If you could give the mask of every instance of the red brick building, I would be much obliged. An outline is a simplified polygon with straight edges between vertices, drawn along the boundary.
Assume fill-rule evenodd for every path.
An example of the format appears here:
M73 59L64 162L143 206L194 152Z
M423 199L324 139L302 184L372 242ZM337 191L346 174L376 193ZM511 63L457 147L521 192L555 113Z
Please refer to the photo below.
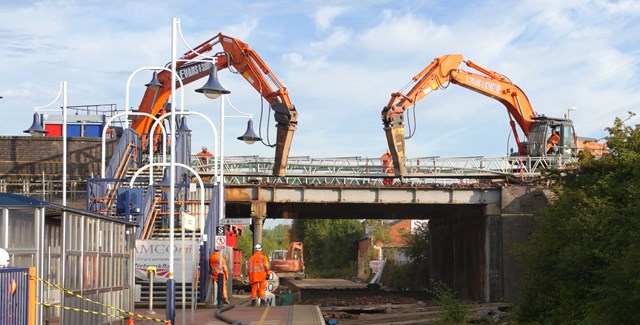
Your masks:
M393 252L396 263L400 264L404 264L410 261L404 253L405 244L402 234L407 234L411 232L413 224L414 228L418 222L426 222L426 220L407 220L396 220L388 222L391 240L389 244L384 244L373 237L369 230L359 241L358 246L358 277L362 279L367 279L367 270L373 266L373 271L375 274L377 265L389 251ZM371 246L375 250L375 255L372 260L373 263L368 263L367 254Z

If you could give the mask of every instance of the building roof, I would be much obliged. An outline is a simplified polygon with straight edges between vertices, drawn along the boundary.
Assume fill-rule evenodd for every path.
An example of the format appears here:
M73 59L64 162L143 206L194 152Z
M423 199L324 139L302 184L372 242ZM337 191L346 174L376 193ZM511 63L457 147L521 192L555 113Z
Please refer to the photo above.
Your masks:
M9 193L0 193L0 207L39 207L48 206L52 203L43 201L33 198L25 196Z
M130 222L123 219L110 217L111 216L104 215L70 207L47 201L43 201L38 199L21 195L9 193L0 193L0 208L40 208L45 207L45 214L47 217L54 216L58 216L62 215L62 211L66 211L97 218L104 219L115 222L128 224L132 226L137 225L133 222Z

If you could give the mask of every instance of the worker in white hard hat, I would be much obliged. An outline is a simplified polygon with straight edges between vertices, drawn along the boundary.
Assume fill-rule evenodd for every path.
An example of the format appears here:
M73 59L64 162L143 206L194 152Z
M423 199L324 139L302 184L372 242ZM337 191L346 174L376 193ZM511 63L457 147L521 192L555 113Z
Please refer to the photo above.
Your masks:
M248 265L248 273L251 286L251 296L252 306L256 306L256 298L260 298L260 306L266 305L266 294L267 280L270 276L272 271L270 270L269 265L268 257L263 253L261 244L256 244L254 248L254 254L249 258Z
M8 266L9 265L10 257L8 253L5 249L0 248L0 268L4 268Z
M211 163L209 160L215 156L210 152L209 152L207 147L206 146L202 146L202 151L197 154L196 155L201 166L207 165ZM198 171L205 171L209 168L203 167L198 169L200 170Z

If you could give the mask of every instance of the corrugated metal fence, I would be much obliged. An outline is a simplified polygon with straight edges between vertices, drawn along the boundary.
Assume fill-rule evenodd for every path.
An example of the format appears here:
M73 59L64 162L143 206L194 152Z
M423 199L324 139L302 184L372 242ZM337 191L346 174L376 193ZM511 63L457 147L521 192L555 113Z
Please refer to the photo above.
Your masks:
M13 325L31 325L35 323L35 268L2 268L0 271L0 324ZM34 275L30 280L29 274Z

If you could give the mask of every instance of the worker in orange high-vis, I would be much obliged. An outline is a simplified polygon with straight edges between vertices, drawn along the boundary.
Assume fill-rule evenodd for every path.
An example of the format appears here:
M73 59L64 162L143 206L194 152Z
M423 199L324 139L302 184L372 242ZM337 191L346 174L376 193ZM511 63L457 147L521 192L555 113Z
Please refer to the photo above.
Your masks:
M202 146L202 151L196 154L197 159L200 164L200 166L204 166L210 164L214 155L210 152L206 146ZM205 168L206 167L202 167L197 169L200 171L205 171L212 168L209 167Z
M229 304L227 289L228 271L226 259L223 255L222 258L222 268L219 267L220 255L220 250L216 250L209 256L209 264L210 266L212 279L214 283L217 283L219 275L222 271L223 276L223 280L222 284L223 288L223 301L225 304Z
M387 150L381 157L383 167L382 171L388 174L394 174L394 169L392 157L389 151ZM383 181L383 185L392 185L393 183L393 178L384 178Z
M251 305L256 307L256 298L260 298L260 306L266 305L266 292L267 280L270 276L272 272L269 267L269 262L267 256L262 251L262 244L256 244L254 248L254 254L249 258L248 265L248 271L249 281L251 285Z
M552 133L551 135L547 141L546 151L545 151L547 154L554 153L559 142L560 138L560 136L555 128L552 129Z

